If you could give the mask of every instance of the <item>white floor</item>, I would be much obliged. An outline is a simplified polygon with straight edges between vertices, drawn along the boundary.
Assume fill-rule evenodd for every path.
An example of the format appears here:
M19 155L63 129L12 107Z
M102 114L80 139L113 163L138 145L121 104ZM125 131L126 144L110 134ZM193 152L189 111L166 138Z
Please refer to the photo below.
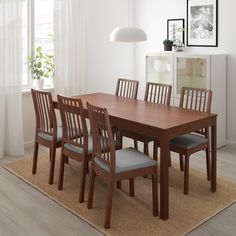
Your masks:
M100 235L102 234L79 218L63 208L47 197L19 179L1 167L0 170L0 236L25 236L29 235L40 236L59 236ZM197 235L206 236L213 236L236 235L236 203L193 231L189 235L193 236ZM236 182L236 147L225 147L218 150L218 175L223 176ZM203 153L201 153L196 156L192 156L189 166L205 170L205 162ZM13 161L20 158L12 157L6 157L0 161L0 164ZM32 156L32 149L26 149L26 157ZM41 154L45 153L45 149L40 149Z

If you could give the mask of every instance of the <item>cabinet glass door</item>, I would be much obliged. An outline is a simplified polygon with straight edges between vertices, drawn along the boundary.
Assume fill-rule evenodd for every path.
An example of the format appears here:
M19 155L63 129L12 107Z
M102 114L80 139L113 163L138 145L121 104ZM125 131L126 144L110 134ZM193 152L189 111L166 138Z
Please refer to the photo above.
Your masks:
M180 95L182 87L207 88L205 89L209 88L209 77L207 74L207 65L208 67L207 61L208 63L207 58L193 58L177 57L176 60L176 87L175 92L179 95Z
M159 55L155 56L147 56L146 59L146 82L152 82L168 84L173 84L173 70L172 68L173 64L172 59L173 61L172 56L168 55Z

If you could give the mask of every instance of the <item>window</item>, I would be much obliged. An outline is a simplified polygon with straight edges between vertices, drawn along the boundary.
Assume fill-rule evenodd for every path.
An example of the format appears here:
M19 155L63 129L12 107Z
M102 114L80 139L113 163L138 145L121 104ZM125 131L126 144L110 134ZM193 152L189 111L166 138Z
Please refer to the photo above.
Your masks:
M42 47L42 52L53 54L54 47L53 42L53 16L54 0L24 0L23 9L23 20L22 39L23 60L22 71L23 75L22 80L22 89L29 89L32 83L31 78L30 70L27 64L27 57L33 55L37 47ZM45 80L45 86L47 87L51 86L49 80Z

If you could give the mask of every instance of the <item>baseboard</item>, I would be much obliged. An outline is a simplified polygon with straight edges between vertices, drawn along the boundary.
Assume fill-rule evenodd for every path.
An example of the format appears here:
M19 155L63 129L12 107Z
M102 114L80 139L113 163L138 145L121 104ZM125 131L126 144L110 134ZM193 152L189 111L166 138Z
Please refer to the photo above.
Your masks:
M236 147L236 142L235 141L227 140L227 146Z
M32 148L34 145L34 141L26 141L28 142L24 142L24 148Z

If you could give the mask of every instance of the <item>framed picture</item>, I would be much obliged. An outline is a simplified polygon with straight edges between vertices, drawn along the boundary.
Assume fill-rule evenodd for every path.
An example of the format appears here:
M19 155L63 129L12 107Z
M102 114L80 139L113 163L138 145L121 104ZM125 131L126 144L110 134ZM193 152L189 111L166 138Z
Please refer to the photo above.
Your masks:
M175 45L175 42L178 41L184 44L184 19L168 19L167 22L167 39L173 41L173 45Z
M187 46L191 46L212 47L218 47L218 0L187 0Z

